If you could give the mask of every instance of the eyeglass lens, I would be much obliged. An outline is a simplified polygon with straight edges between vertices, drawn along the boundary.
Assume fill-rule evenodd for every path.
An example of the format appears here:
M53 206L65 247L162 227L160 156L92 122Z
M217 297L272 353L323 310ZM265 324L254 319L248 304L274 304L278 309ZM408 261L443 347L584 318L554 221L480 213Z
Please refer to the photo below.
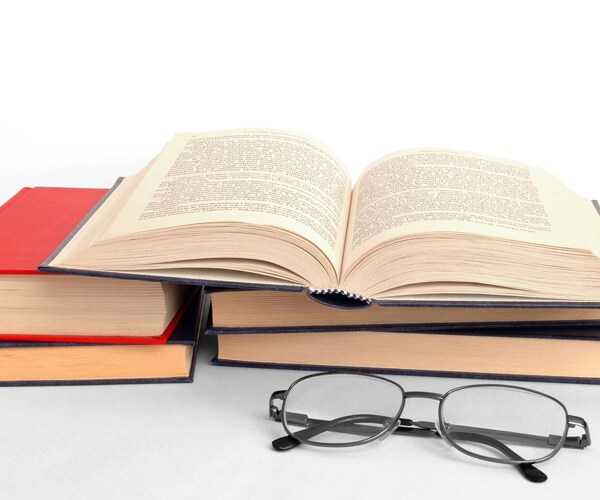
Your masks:
M447 394L440 408L440 423L449 439L462 451L480 458L493 459L498 461L515 460L542 460L550 456L561 445L568 428L568 416L564 406L554 399L542 394L515 387L484 385L461 388ZM519 457L509 456L486 438L490 438L508 446Z
M289 432L303 442L310 444L336 444L341 445L360 444L386 432L399 414L403 403L403 392L399 386L384 379L357 375L339 374L333 374L325 376L310 377L299 381L288 393L285 403L285 411L283 415L283 422Z

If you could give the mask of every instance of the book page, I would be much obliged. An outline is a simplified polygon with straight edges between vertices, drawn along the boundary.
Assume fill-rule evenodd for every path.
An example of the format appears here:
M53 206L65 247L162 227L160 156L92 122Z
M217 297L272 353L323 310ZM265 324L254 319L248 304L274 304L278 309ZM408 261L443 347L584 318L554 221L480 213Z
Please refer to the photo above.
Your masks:
M339 272L341 263L351 192L351 179L349 173L337 158L322 145L303 136L279 131L250 129L208 133L177 134L157 158L107 232L105 237L112 238L136 232L202 223L243 223L275 227L300 235L319 247Z
M343 266L345 270L357 259L376 246L395 238L434 232L459 232L503 238L523 242L597 251L600 225L600 219L591 202L575 194L551 175L538 168L498 159L450 150L423 149L391 154L372 164L360 177L354 189Z

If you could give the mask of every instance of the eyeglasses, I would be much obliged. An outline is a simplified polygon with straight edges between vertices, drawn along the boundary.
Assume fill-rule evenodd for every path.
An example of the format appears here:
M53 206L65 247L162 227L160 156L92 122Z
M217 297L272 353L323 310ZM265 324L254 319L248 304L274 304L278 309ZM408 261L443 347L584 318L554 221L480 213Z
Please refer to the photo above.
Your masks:
M569 414L563 404L555 398L534 390L509 385L491 384L469 385L453 389L443 394L427 392L407 392L394 381L374 375L342 373L322 373L299 378L288 389L274 392L271 396L269 406L270 417L282 423L287 435L272 442L277 451L286 451L302 444L329 447L345 447L361 445L395 434L424 435L441 438L448 444L466 455L483 460L516 466L525 478L533 482L544 482L548 476L532 465L552 458L563 448L585 448L591 444L589 429L584 419ZM439 401L437 422L417 421L401 417L406 400L412 398L425 398ZM569 429L576 427L582 428L581 436L567 436Z

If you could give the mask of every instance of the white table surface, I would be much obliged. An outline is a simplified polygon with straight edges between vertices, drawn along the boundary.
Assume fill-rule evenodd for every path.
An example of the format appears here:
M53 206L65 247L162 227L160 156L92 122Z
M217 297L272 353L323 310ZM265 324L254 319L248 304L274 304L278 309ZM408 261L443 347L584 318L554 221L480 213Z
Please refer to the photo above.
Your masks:
M546 168L587 199L600 197L600 96L598 8L595 2L454 1L286 2L113 1L87 2L59 1L3 2L0 20L0 204L25 185L110 187L117 177L135 173L145 165L175 132L250 127L280 128L310 134L334 149L356 177L370 162L394 150L426 146L450 147L521 161ZM208 365L215 345L202 343L194 384L0 388L0 494L1 498L233 498L406 498L591 499L599 489L600 444L584 450L565 450L540 468L550 476L545 484L529 484L511 467L490 464L463 457L440 440L394 436L369 446L341 451L302 447L286 453L272 451L270 444L283 430L267 416L268 396L305 372L217 367ZM526 383L563 401L571 413L587 418L593 438L600 428L600 385ZM418 377L397 377L407 389L442 392L466 380ZM435 404L424 402L423 417L433 418Z
M284 434L281 425L268 419L268 399L272 391L285 388L305 372L212 366L208 363L215 346L205 340L198 361L194 384L3 388L0 464L3 498L257 498L329 498L342 499L387 498L505 498L596 498L600 447L594 445L584 450L564 449L554 458L539 466L550 478L543 484L528 483L512 466L489 464L462 455L438 439L392 435L386 440L351 449L332 450L303 446L284 453L273 451L270 442ZM525 386L541 390L562 400L572 414L582 416L590 422L592 436L600 421L599 388L595 386L539 383L529 383ZM392 377L407 389L442 392L470 381L459 379L415 377ZM435 419L436 404L430 400L416 410L410 400L405 409L406 416Z

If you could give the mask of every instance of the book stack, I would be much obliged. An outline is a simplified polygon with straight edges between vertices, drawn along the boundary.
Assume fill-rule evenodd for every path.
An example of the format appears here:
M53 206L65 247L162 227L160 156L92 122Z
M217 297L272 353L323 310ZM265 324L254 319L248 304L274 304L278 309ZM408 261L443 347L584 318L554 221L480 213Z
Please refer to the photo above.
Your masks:
M45 188L25 188L0 207L0 385L148 382L183 382L192 380L197 341L200 300L197 291L190 287L154 282L119 280L71 275L60 276L40 273L37 268L40 264L106 194L106 190L95 189Z
M209 133L177 134L148 166L134 176L121 179L38 269L42 272L89 279L136 283L165 289L164 283L224 290L212 293L212 332L218 336L219 350L216 362L268 366L362 369L465 376L533 378L594 382L600 380L600 346L596 329L600 324L600 218L595 204L575 194L546 171L518 163L446 149L417 149L392 153L370 164L354 185L343 163L325 145L305 136L273 130L247 129Z
M367 309L353 310L336 309L313 301L306 294L293 292L215 290L211 294L211 316L206 333L217 337L218 353L213 362L220 365L326 370L337 369L424 375L592 383L600 383L600 310L596 307L539 307L407 306L389 307L373 306Z

